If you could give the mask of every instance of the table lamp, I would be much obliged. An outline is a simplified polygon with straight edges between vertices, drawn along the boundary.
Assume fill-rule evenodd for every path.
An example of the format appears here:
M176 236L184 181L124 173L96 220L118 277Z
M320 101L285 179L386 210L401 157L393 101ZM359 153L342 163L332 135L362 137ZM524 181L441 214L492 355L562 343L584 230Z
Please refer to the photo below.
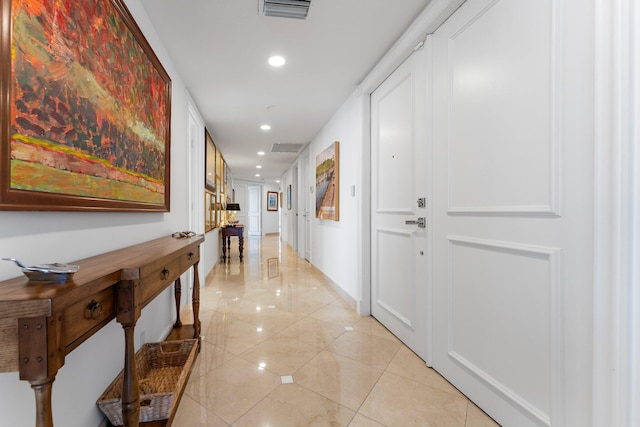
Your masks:
M228 222L231 226L235 226L238 222L236 218L236 212L240 211L240 205L237 203L227 203L226 208L227 213L228 211Z

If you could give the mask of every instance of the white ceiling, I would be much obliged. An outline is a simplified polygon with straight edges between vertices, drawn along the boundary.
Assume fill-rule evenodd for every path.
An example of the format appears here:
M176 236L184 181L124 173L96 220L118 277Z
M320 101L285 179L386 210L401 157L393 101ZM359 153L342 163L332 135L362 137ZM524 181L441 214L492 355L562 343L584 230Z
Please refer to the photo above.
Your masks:
M309 143L368 73L431 0L312 0L307 20L266 17L258 14L258 0L141 0L166 48L205 121L206 125L227 162L234 178L274 183L296 158L297 154L271 153L273 143ZM287 61L284 67L276 69L267 64L268 57L275 54L283 55ZM259 129L264 122L273 126L267 133ZM261 150L267 153L262 157L255 154ZM261 163L262 169L255 169Z

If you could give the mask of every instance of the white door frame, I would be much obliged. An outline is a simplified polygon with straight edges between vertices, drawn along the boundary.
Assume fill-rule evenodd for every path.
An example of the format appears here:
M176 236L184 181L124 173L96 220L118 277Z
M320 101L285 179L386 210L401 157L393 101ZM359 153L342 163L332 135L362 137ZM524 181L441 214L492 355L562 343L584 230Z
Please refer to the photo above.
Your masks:
M188 131L187 158L190 159L187 166L188 186L189 190L188 195L188 204L190 208L188 222L188 229L199 234L204 234L204 206L203 187L205 170L204 163L204 131L205 127L204 122L190 94L186 94L188 98L187 105L188 114L187 117ZM183 291L186 295L185 304L190 304L192 297L193 279L191 275L187 275ZM204 265L200 262L198 271L201 287L205 282ZM204 245L201 246L201 259L205 259Z
M640 256L640 178L640 132L638 128L640 121L640 43L640 8L635 0L609 0L597 2L597 33L593 39L597 41L596 122L596 255L594 301L594 392L593 425L612 425L627 427L640 425L640 327L640 267L637 261Z
M291 221L290 225L291 235L289 239L290 244L293 251L296 252L298 251L298 197L299 185L299 174L298 165L299 164L295 163L292 169L291 182L292 186L291 197Z
M298 187L297 191L298 221L298 227L297 236L298 244L298 256L302 259L307 259L305 253L307 248L306 233L308 224L309 208L308 203L310 198L309 195L308 164L309 152L308 147L298 159Z

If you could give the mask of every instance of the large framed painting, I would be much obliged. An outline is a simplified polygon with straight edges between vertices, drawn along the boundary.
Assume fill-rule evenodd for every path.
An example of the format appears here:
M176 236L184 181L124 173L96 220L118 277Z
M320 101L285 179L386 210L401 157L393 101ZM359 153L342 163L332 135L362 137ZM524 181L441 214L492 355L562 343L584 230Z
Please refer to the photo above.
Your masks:
M0 210L170 211L170 133L171 81L122 0L0 0Z
M336 141L323 151L316 156L316 218L325 219L339 221L339 142Z

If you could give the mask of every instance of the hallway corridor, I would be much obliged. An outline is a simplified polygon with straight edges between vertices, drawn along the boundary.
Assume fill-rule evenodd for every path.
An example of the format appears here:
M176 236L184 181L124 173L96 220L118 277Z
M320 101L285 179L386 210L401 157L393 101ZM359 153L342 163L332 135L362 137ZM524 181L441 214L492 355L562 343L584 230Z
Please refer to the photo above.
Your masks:
M231 260L215 267L211 278L201 290L202 351L195 364L173 425L177 427L218 426L284 427L297 426L407 427L411 426L496 427L495 423L438 374L429 368L372 317L361 318L331 289L326 278L279 241L279 236L245 238L245 262L239 263L236 240L232 241ZM183 320L189 321L189 312L183 312Z

